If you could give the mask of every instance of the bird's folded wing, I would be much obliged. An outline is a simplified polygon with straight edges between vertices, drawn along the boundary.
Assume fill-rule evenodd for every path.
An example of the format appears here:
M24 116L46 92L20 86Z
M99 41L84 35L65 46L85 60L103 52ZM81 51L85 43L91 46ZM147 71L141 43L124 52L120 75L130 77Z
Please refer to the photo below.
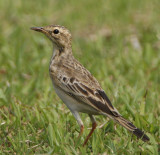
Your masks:
M95 85L93 86L88 86L87 83L82 80L80 81L77 79L73 77L70 78L66 76L62 76L62 73L61 76L59 78L59 86L62 90L79 100L79 101L84 103L87 104L93 108L94 108L101 112L111 116L112 117L116 117L120 116L120 115L116 109L113 106L105 93L101 88L100 90L98 85L97 88L97 90ZM90 83L90 81L87 82Z

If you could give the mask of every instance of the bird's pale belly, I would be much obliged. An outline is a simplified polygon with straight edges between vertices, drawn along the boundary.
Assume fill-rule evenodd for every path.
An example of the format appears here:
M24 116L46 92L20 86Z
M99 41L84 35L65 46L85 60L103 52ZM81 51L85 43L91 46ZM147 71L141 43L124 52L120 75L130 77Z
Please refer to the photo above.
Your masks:
M62 91L62 90L58 88L54 85L54 81L53 84L53 86L57 94L60 98L73 113L75 111L89 114L98 115L99 113L97 110L86 104L86 105L83 103L79 102L75 99Z

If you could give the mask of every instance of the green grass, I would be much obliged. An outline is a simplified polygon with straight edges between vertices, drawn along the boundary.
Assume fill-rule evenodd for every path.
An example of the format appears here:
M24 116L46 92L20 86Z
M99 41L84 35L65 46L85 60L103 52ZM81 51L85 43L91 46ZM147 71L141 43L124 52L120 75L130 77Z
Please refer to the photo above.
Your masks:
M88 0L83 0L79 2L74 0L64 1L34 0L36 1L8 0L0 0L0 17L1 21L0 28L0 154L7 154L91 154L152 154L156 155L160 154L160 21L160 4L159 0L148 0L144 1L134 0L109 1L103 0L98 1ZM63 25L69 28L73 35L73 52L75 56L98 80L115 106L123 116L131 121L138 127L144 130L150 138L150 142L146 143L139 141L126 130L103 116L96 116L98 127L89 141L86 147L82 147L83 142L89 131L91 124L87 115L81 114L85 125L85 130L83 135L79 141L76 140L79 133L79 127L75 119L66 107L54 92L48 71L49 62L52 51L52 47L50 41L44 36L28 29L33 26L43 26L51 24L58 24ZM105 123L103 127L99 128L103 123Z

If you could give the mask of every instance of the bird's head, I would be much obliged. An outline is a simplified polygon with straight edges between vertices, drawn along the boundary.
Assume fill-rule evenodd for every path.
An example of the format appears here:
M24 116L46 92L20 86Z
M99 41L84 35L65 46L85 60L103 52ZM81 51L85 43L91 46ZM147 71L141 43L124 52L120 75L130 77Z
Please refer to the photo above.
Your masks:
M39 27L31 27L31 29L36 31L44 33L58 48L63 48L70 47L71 45L71 32L70 34L69 30L62 26L56 25L49 25L51 26Z

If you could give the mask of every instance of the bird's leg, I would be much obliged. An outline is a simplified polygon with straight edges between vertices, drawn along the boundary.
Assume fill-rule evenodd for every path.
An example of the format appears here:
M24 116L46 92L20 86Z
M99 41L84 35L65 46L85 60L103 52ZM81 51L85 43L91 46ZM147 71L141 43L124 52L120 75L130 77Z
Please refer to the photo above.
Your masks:
M84 128L83 122L82 121L78 112L75 111L73 112L72 113L76 119L80 127L80 132L78 138L82 135Z
M91 136L96 128L97 124L95 119L94 116L90 115L88 116L90 117L92 124L92 128L90 132L85 140L84 144L82 145L85 146L87 144L88 140Z
M80 128L80 132L78 138L82 135L84 129L84 125L81 125Z

